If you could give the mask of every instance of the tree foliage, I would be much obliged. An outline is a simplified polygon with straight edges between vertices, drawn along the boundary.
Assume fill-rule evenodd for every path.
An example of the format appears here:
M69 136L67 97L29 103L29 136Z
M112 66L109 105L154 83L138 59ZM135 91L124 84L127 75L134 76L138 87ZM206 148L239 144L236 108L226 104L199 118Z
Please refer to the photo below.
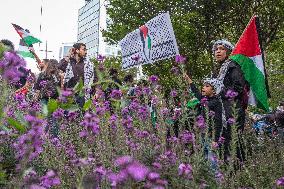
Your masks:
M261 25L261 32L262 36L261 41L264 49L269 50L272 54L275 53L280 56L284 56L275 48L269 48L273 42L283 39L284 21L284 0L278 0L274 1L266 0L228 0L224 1L218 0L211 1L205 0L151 0L147 1L139 0L111 0L107 10L108 14L112 21L104 35L110 43L116 43L124 37L128 33L134 30L161 12L165 12L169 11L175 34L179 48L180 54L184 55L188 58L186 69L190 72L195 79L201 79L208 75L213 71L214 63L211 50L212 44L216 39L225 38L229 39L231 42L236 43L252 15L256 14L260 17ZM144 71L148 74L155 74L164 77L161 79L171 87L173 82L170 75L169 68L172 61L161 61L153 65L144 66Z

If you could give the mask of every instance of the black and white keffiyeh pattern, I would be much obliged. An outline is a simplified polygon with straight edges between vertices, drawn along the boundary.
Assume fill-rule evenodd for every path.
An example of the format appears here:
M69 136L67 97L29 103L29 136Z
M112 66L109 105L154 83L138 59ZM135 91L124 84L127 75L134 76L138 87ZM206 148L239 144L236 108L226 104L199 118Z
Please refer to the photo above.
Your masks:
M90 98L90 94L86 91L90 91L91 87L93 83L94 77L94 64L90 61L86 59L85 61L84 59L84 83L85 95L85 99L89 99ZM64 78L64 83L66 83L71 80L70 79L74 77L74 74L71 63L69 62L67 66Z

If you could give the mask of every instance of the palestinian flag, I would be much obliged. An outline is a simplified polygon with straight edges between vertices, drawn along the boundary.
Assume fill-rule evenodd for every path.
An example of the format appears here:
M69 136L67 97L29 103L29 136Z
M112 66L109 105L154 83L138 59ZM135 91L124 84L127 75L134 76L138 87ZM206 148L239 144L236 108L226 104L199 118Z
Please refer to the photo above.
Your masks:
M150 55L151 45L152 47L151 43L151 39L149 35L149 30L147 26L145 25L144 25L139 28L140 32L141 39L143 46L143 51L146 59L148 60L150 59Z
M28 45L27 47L23 39L20 39L19 48L17 52L17 53L23 57L24 58L34 58L34 56L29 50ZM32 45L29 46L32 47Z
M250 21L245 30L241 36L234 49L232 53L230 58L235 61L240 65L242 70L244 74L245 79L249 82L250 86L249 100L249 104L258 106L257 107L267 111L269 110L268 99L268 88L266 75L264 63L264 59L263 52L261 47L259 31L259 20L257 16L253 16Z
M40 43L42 42L38 39L34 37L30 34L29 30L26 29L26 30L19 26L15 24L12 24L16 31L24 41L28 47L29 46L32 45L32 44L40 42Z

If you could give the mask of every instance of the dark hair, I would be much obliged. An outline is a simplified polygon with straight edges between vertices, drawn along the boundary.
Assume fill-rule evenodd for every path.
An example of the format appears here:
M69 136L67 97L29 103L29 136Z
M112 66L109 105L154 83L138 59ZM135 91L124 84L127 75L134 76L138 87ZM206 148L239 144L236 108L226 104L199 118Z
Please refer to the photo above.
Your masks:
M85 47L87 46L83 43L75 43L73 46L73 48L76 50L78 50L82 47L80 46L85 46Z
M50 76L53 74L56 75L57 78L59 76L58 61L54 59L50 59L48 62L48 64L45 72L46 72L47 75Z
M10 48L10 50L14 51L14 45L10 40L6 39L2 39L0 42L6 46Z
M126 75L124 78L124 82L133 82L133 76L130 74Z

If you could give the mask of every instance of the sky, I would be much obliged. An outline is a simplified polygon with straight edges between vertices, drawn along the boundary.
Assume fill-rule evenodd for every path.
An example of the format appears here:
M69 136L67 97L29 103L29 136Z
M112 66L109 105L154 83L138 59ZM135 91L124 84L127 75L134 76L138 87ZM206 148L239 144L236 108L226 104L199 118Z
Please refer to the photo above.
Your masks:
M77 29L78 9L85 5L85 0L0 0L0 5L1 9L0 14L0 39L10 39L15 45L17 50L20 38L10 23L14 23L25 29L29 29L32 34L43 42L40 46L37 44L33 46L41 59L45 57L45 53L38 50L45 50L45 44L47 40L48 51L49 50L53 52L48 53L48 58L52 58L59 59L59 49L62 43L75 42L77 41ZM35 66L35 62L28 60L28 66L33 70ZM43 13L41 17L41 4L43 8ZM42 26L42 30L40 33L40 23Z

